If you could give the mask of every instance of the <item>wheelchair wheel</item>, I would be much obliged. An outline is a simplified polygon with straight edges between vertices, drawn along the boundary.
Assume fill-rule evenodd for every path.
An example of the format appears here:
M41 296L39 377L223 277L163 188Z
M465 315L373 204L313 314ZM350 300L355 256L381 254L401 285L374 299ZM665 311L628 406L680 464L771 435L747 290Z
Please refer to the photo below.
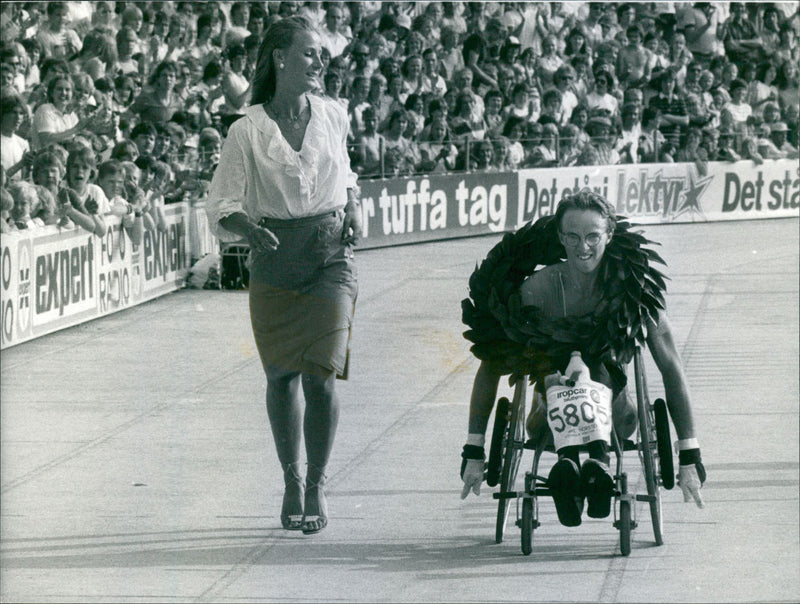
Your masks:
M628 556L631 552L631 502L627 500L620 501L619 519L620 541L620 548L622 556Z
M666 404L663 399L655 399L654 404L655 428L657 437L659 461L660 465L662 483L665 489L670 490L674 488L675 480L675 475L671 444L670 426Z
M527 556L531 554L532 550L534 525L533 527L533 499L529 497L524 498L522 503L521 526L521 541L522 553Z
M487 469L486 482L489 487L495 487L498 483L502 465L502 449L504 433L508 424L508 413L509 401L507 397L503 397L498 400L496 409L489 455L487 465Z
M640 456L643 462L646 485L655 541L657 545L663 545L662 507L658 473L659 469L653 407L649 401L647 392L646 379L641 351L637 349L634 359L636 382L638 419L639 425Z
M512 492L515 484L523 449L523 445L525 400L527 388L526 378L522 377L516 383L514 395L509 414L509 420L504 431L503 446L503 459L501 472L495 535L496 543L502 543L504 535L509 506L509 500L507 493Z

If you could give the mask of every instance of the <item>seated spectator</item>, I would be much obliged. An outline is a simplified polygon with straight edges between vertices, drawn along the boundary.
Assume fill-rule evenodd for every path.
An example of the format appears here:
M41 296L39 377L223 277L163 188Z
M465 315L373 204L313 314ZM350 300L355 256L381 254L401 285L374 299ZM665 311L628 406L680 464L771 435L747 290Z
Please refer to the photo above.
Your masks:
M589 118L589 112L588 107L584 104L579 104L573 111L569 124L576 126L578 131L576 139L576 145L580 148L582 148L591 142L589 136L584 130Z
M352 166L355 171L363 176L380 176L381 162L384 145L383 136L377 131L378 121L378 116L374 106L370 105L361 112L364 125L363 131L358 132L355 138L355 146Z
M707 166L708 156L704 147L701 146L702 136L701 130L694 128L689 128L684 136L680 149L678 149L674 158L676 162L689 162L694 163L700 175L703 176L707 173Z
M510 143L508 139L501 135L499 135L491 139L494 149L494 157L493 164L495 171L504 172L511 170L508 159L510 147Z
M55 205L50 194L46 192L49 200L42 204L36 186L26 181L19 180L10 183L7 188L13 206L8 210L10 224L13 226L13 230L21 230L34 229L54 222L49 219L55 215ZM4 200L4 208L7 207L8 200Z
M427 138L419 143L420 162L417 167L417 171L424 174L449 172L455 169L458 153L456 147L450 142L447 121L441 117L434 120L430 125L429 132Z
M638 149L639 159L640 163L668 163L672 161L672 157L667 157L666 149L667 145L667 140L660 130L661 115L659 109L652 107L646 107L642 112L642 131L640 136Z
M503 98L501 92L496 89L491 89L486 93L485 100L485 107L483 119L485 131L488 138L493 138L501 135L503 125L507 116L503 107ZM527 83L522 85L527 87Z
M660 129L665 138L670 139L677 145L689 123L689 119L683 97L675 90L676 76L672 70L664 70L658 78L658 94L650 99L649 106L660 111Z
M77 33L67 26L68 6L66 2L55 1L47 3L47 19L38 30L37 37L43 48L45 56L66 59L71 57L81 50L82 43Z
M114 146L111 152L109 159L113 159L119 161L135 161L142 155L139 150L139 147L132 141L128 139L123 139Z
M100 165L98 169L97 184L102 190L108 201L109 213L121 218L123 226L132 242L137 245L141 244L144 230L144 215L143 208L128 202L125 197L125 171L120 160L108 160Z
M611 93L614 89L614 79L612 74L608 70L603 70L595 75L594 84L594 88L586 97L584 101L591 115L592 114L602 110L608 117L614 118L618 117L619 105L617 98Z
M153 155L157 136L157 130L154 124L148 121L141 121L131 130L131 139L136 145L138 149L138 155L143 156Z
M400 109L393 112L389 119L388 125L384 135L384 156L389 149L396 149L401 153L393 165L393 169L399 173L403 174L407 174L411 173L419 162L419 153L416 144L405 136L409 121L407 113L404 109Z
M115 38L117 54L117 62L115 66L115 71L124 74L138 74L140 69L138 60L134 58L139 42L136 30L123 26L117 33Z
M141 119L146 119L158 123L164 123L170 120L175 113L183 108L183 104L174 92L175 85L178 72L178 65L172 61L162 61L155 69L149 79L149 86L142 91L134 102L131 111L139 115Z
M485 135L485 126L481 118L476 120L474 110L474 97L470 94L466 92L462 92L457 95L455 109L449 120L449 126L450 132L458 148L460 153L466 152L465 147L468 141L474 141L483 139Z
M696 93L685 93L685 105L687 113L689 117L689 127L702 129L713 122L714 118L713 113L704 106L701 96Z
M581 152L582 146L579 142L578 134L580 129L574 124L567 124L561 128L559 140L559 166L571 166L576 165Z
M435 48L429 47L423 51L422 55L423 65L423 82L422 86L423 92L429 93L437 97L442 97L447 89L447 85L440 72L442 68Z
M586 130L591 138L591 143L595 148L598 154L599 160L599 165L614 165L620 163L620 157L618 152L614 149L615 141L615 137L611 120L603 115L590 118L586 126Z
M778 101L780 106L783 111L790 107L797 107L800 103L800 69L796 63L791 61L786 61L781 65L778 76L776 81L778 89Z
M541 138L539 144L534 147L530 156L526 164L531 167L550 167L559 165L558 156L559 151L558 142L559 133L558 126L553 123L547 123L542 126Z
M721 159L719 156L719 130L715 127L707 127L702 130L702 136L701 145L709 161L717 161Z
M323 83L326 96L336 101L346 108L349 101L341 96L343 81L339 73L329 69L324 76Z
M757 139L753 136L745 136L742 141L741 156L742 160L751 160L758 166L764 163L764 157L759 152Z
M170 167L167 163L156 160L153 160L146 163L146 168L142 168L142 187L145 192L151 218L155 224L158 231L165 233L169 230L164 210L165 204L165 192L171 188L171 183L173 174Z
M485 139L475 142L471 147L471 154L468 169L473 171L490 172L494 171L494 148L491 141Z
M743 158L735 151L734 146L736 135L732 130L723 130L719 132L717 159L721 161L735 162L740 160Z
M797 159L799 155L798 148L790 143L787 139L787 137L789 130L788 126L782 122L778 122L770 124L770 140L778 151L786 158L793 159Z
M536 61L536 68L535 70L538 75L540 85L544 90L554 85L553 77L556 72L563 63L563 59L557 54L557 39L552 36L547 36L542 42L542 53Z
M0 185L0 234L6 234L17 230L16 224L12 221L11 212L15 205L14 199L7 188L7 182L3 174L2 168L0 170L0 180L3 182Z
M505 123L503 131L503 136L507 138L509 142L508 163L510 169L515 170L521 166L525 158L525 153L522 140L526 133L525 127L526 125L526 119L514 116L510 116Z
M27 114L27 109L21 97L15 93L8 94L4 93L0 99L0 163L6 178L13 181L25 178L27 170L32 166L33 158L28 141L17 134Z
M52 149L39 152L35 158L33 166L33 183L37 185L38 205L32 211L32 217L40 216L45 224L57 224L63 228L72 228L77 224L91 232L99 231L99 224L81 206L76 194L61 184L65 174L65 168L59 152L55 150L58 146L54 145ZM103 224L103 235L105 230Z
M623 106L621 113L621 129L620 136L617 142L616 150L620 156L621 163L639 163L639 142L642 135L642 129L640 120L641 116L641 106L635 103L628 103Z
M58 143L69 140L89 126L94 118L90 112L80 118L72 107L73 89L72 79L68 76L57 75L49 79L47 86L47 96L48 102L39 106L33 117L33 125L32 147L36 150L41 149L53 143Z
M542 110L538 121L542 121L544 118L548 118L557 124L561 124L562 110L562 101L563 97L561 92L558 89L552 88L544 92L542 99Z
M638 25L631 25L626 30L627 45L623 46L617 55L616 74L619 79L620 86L624 88L642 86L650 80L652 65L650 53L643 45L643 38L641 30Z
M424 102L422 94L412 93L406 98L405 108L409 121L405 136L412 141L417 141L424 127Z
M237 44L227 49L228 61L229 68L224 72L221 83L222 90L224 94L224 103L219 107L219 112L223 114L241 114L250 94L250 84L244 73L246 58L246 52L243 45Z
M80 216L69 215L70 219L100 237L106 236L106 225L103 216L110 213L110 207L107 199L101 188L91 182L96 176L96 158L94 150L79 143L69 154L66 166L66 185L75 195L70 201L78 212L91 218L91 224Z
M571 116L573 110L579 103L576 95L572 90L572 84L575 79L575 74L574 70L570 65L566 64L559 67L553 76L553 83L555 87L561 94L561 105L558 113L557 122L560 126L566 124Z
M741 79L737 79L732 82L730 89L731 101L724 106L723 110L723 114L730 117L731 123L734 130L738 132L744 132L746 124L748 119L753 113L752 107L746 102L747 86L745 82Z

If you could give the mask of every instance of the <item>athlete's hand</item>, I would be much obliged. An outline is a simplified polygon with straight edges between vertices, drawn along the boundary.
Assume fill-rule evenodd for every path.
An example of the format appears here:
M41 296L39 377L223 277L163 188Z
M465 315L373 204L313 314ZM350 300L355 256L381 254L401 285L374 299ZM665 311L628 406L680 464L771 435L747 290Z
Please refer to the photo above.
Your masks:
M461 494L461 499L465 499L472 489L475 495L480 495L480 489L484 476L484 459L465 459L462 465L462 470L461 474L464 485Z
M683 493L685 503L694 500L698 508L704 508L705 504L700 491L705 480L706 476L705 469L702 463L698 463L687 465L680 465L678 475L678 483Z

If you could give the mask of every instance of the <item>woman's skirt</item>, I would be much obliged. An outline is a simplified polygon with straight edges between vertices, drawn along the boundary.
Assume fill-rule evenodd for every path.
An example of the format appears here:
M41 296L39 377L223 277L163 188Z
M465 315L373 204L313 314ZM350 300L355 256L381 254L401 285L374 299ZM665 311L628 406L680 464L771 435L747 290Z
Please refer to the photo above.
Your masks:
M291 220L261 219L259 224L273 232L280 242L276 251L256 254L251 251L249 294L251 321L256 344L265 370L270 367L307 374L328 375L334 371L338 377L345 377L348 363L350 334L357 293L357 281L352 248L342 243L344 212L340 210L322 215Z

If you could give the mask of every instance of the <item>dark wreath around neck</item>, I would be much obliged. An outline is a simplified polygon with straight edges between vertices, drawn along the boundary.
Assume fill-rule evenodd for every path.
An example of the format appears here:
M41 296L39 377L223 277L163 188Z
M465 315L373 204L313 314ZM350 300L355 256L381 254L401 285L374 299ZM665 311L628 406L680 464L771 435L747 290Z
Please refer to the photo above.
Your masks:
M563 261L567 255L559 239L555 217L547 216L504 236L476 268L469 279L469 297L462 300L462 321L469 328L463 335L473 343L471 351L478 358L490 364L495 372L515 376L529 375L533 381L559 369L558 362L574 350L580 350L584 357L598 359L606 365L620 368L631 361L636 346L645 342L648 321L657 322L659 310L664 309L665 276L650 263L666 264L659 255L645 245L659 245L647 239L623 217L618 218L613 236L607 247L599 269L598 281L602 289L602 299L593 312L579 317L547 318L535 307L522 307L519 290L523 281L539 269Z

